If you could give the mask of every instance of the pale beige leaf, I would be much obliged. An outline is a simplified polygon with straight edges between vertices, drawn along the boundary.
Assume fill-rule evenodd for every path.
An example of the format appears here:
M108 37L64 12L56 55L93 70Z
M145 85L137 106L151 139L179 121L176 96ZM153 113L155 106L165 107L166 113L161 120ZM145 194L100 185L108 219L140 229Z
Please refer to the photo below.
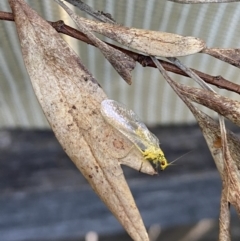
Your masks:
M183 95L190 99L190 100L205 106L215 111L230 120L237 125L240 126L240 102L220 95L209 91L197 88L185 86L178 84L179 90Z
M108 45L96 37L92 32L88 30L87 26L85 26L84 22L82 22L80 17L76 14L69 8L60 0L55 0L58 4L62 6L64 9L69 15L78 27L78 29L86 35L96 47L100 49L100 50L107 60L111 63L114 68L119 74L128 84L132 84L132 78L131 71L135 68L136 62L128 55L119 50L114 48L109 45Z
M149 240L143 223L140 215L125 179L120 166L121 162L137 169L149 174L155 173L151 165L146 161L142 163L143 158L140 152L135 148L131 142L105 122L100 113L100 107L102 100L106 99L107 97L97 82L83 65L78 57L61 38L57 32L22 0L13 0L9 1L13 11L16 25L21 45L23 56L35 93L52 128L58 140L66 152L92 186L95 191L113 213L126 230L134 240Z
M106 23L98 22L80 17L79 16L79 21L84 24L91 30L98 33L103 35L120 43L126 46L144 53L149 55L167 57L172 57L183 56L192 54L200 52L201 50L205 48L205 42L201 39L189 36L184 37L176 34L163 32L146 30L142 29L130 28L118 25L114 25Z

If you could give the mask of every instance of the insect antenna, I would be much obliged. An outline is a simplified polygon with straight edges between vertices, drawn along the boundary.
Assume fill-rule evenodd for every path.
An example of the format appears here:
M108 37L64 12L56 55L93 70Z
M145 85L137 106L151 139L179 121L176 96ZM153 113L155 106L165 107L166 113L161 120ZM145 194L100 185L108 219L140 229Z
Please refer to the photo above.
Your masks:
M190 153L194 151L195 150L192 150L182 155L174 160L168 164L168 166L173 165L177 165L172 163L174 163L181 158Z

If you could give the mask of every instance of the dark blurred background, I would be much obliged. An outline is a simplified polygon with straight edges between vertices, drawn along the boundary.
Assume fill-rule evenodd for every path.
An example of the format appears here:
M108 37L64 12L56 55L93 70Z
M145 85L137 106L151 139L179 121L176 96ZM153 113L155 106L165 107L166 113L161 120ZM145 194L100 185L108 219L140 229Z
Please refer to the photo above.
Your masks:
M66 155L50 130L1 130L0 135L0 231L0 236L2 241L44 240L48 241L83 240L97 240L91 239L91 230L101 241L112 240L131 240L110 212L91 189L86 181ZM173 126L158 127L150 129L164 142L161 146L170 161L192 150L192 152L183 157L173 166L153 177L138 172L127 167L123 167L124 172L146 226L151 234L152 240L171 241L177 240L186 241L210 241L217 240L218 234L218 222L221 187L220 178L201 133L197 125ZM235 212L233 210L232 219L232 230L233 240L239 240L240 236L239 225L240 224ZM238 127L230 126L233 131L239 132Z

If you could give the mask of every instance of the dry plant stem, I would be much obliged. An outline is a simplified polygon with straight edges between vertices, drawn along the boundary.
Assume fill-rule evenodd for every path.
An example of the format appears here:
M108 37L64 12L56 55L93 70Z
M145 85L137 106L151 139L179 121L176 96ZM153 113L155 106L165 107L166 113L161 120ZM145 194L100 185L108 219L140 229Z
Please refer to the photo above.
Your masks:
M225 125L224 123L220 122L220 127L222 143L222 147L224 162L223 184L222 191L221 202L220 215L219 222L220 220L220 225L219 240L222 241L230 241L230 213L229 208L231 203L234 207L235 207L238 214L240 214L240 206L239 202L240 198L240 181L239 172L235 162L234 161L231 155L229 150L227 137Z
M135 62L131 57L120 51L108 45L96 37L88 28L78 15L77 15L60 0L55 0L69 15L73 20L78 27L80 31L82 31L91 41L96 47L100 49L100 50L108 61L111 63L114 68L127 83L130 84L132 83L132 79L131 72L135 67Z
M108 23L115 24L115 20L113 19L112 18L109 14L105 14L101 12L97 11L96 11L88 5L82 1L80 0L66 0L64 1L68 2L74 6L75 6L81 10L87 13L91 16L97 19L102 22L106 22Z
M237 125L240 126L240 102L220 95L212 92L193 87L186 86L180 85L182 84L177 84L180 92L190 100L205 106L209 108L222 115Z
M229 205L228 204L226 197L225 186L223 187L221 204L220 217L220 227L219 240L222 241L230 240L229 230L230 226L229 227L230 223L229 211L230 210L225 208ZM164 69L154 56L152 58L153 62L155 63L159 70L167 81L179 96L186 104L190 109L192 112L198 115L196 108L190 103L184 95L180 93L177 87L168 75ZM224 118L221 116L219 116L220 126L225 129ZM227 178L225 179L224 171L222 171L223 179L224 180L228 181L229 179ZM226 133L225 131L225 135L226 137Z
M223 116L219 115L219 119L221 134L221 139L223 144L222 149L222 154L219 156L216 152L212 152L213 156L218 155L222 161L220 160L214 159L222 177L223 183L220 214L220 225L219 240L222 241L230 240L230 231L229 233L230 225L230 221L229 204L231 203L235 208L238 214L240 215L240 206L239 202L240 198L240 177L238 169L239 167L237 161L240 158L236 158L237 146L239 146L239 139L234 145L231 138L229 144L227 141L226 134L226 130ZM160 65L158 61L152 57L153 61L159 69L163 73L165 78L170 84L172 87L174 84L174 90L190 109L198 120L199 122L199 113L196 109L186 98L188 91L190 88L185 86L175 83L169 78L164 70ZM228 145L232 148L231 150L236 161L234 162L231 156L230 151ZM201 125L203 129L207 129L203 125L209 125L209 121L204 120L205 124ZM185 93L180 91L181 88ZM188 68L184 67L183 69L185 70ZM212 132L212 128L208 131ZM211 145L211 152L213 147ZM213 95L215 93L210 93ZM206 88L205 86L202 87ZM200 91L204 92L203 90Z
M212 56L223 61L228 63L239 68L240 66L240 57L239 59L240 53L240 49L227 49L213 48L209 48L205 47L201 52ZM67 0L70 2L81 2L77 5L81 5L79 7L86 12L92 16L93 16L98 19L100 14L99 12L97 16L96 13L96 12L86 4L79 0ZM101 16L105 19L100 19L100 21L114 24L118 24L110 17L111 18L106 18L105 14Z
M222 189L220 207L219 224L219 241L229 241L231 240L230 231L230 212L229 208L230 208L226 195L226 189L224 186ZM225 185L224 183L223 185Z
M80 22L87 27L89 31L93 31L103 35L120 43L131 48L138 50L149 55L153 54L159 56L171 57L176 56L183 56L199 52L206 47L204 41L200 39L194 37L188 36L186 37L175 34L156 31L145 30L141 29L129 28L121 26L114 22L113 24L98 22L83 18L79 16L76 16L78 22ZM71 10L64 4L62 0L54 0L57 2L69 13ZM89 11L94 12L91 8ZM74 12L70 14L73 16Z
M182 64L177 58L172 57L170 58L166 58L169 60L179 68L183 71L197 83L204 89L211 91L215 93L215 92L210 86L205 83L203 79L202 79L195 73L189 68Z
M240 67L240 63L239 59L240 53L239 55L240 49L223 49L215 48L217 49L209 48L204 48L201 52L201 53L205 53L210 55L223 61L231 64L237 67ZM105 14L102 12L96 11L92 8L80 0L64 0L66 1L77 7L81 10L87 13L91 16L102 22L114 24L117 24L110 14ZM205 0L205 2L217 2L216 0L215 1ZM197 2L195 3L201 2L196 0L192 0L193 3ZM191 1L186 0L185 1L185 2L189 2ZM218 2L222 2L224 1L219 0Z
M220 123L220 128L222 141L222 145L224 161L224 174L223 185L223 189L225 189L226 200L233 205L236 209L238 214L240 214L240 174L237 166L230 153L228 143L225 124L221 122Z
M216 93L212 88L208 85L198 76L189 68L184 65L176 58L167 58L171 61L178 67L191 77L194 81L198 83L202 88L211 92ZM224 129L225 131L225 126L224 117L222 115L218 114L220 126L222 126Z
M206 82L213 85L217 86L218 88L222 88L240 94L240 86L225 79L221 76L212 76L196 70L192 69L191 70L193 71ZM94 45L87 37L77 30L66 25L63 22L60 21L51 23L52 25L57 31L68 35L85 42L89 44ZM134 51L127 50L115 45L109 44L110 45L115 48L127 54L144 67L156 67L153 63L150 57L148 56L133 52ZM166 70L178 74L188 77L190 77L185 72L175 66L175 65L165 61L161 60L159 60Z
M216 58L223 61L228 63L239 68L240 68L240 49L230 49L212 48L206 48L201 51L201 52L207 54Z
M196 76L199 78L199 77L206 82L219 88L221 88L238 93L239 95L240 93L240 85L233 83L225 79L221 76L212 76L199 71L194 69L190 69L194 74ZM163 66L166 70L174 73L179 74L184 76L189 77L189 74L182 70L178 67L176 68L177 65L162 60L158 60ZM152 67L156 67L155 64L153 64L152 60L147 56L142 55L142 56L139 55L138 59L135 61L138 61L141 65L145 67L145 66ZM171 58L166 58L169 59L173 59Z
M209 91L197 88L186 86L176 82L174 84L178 91L178 94L187 98L188 102L191 101L196 102L209 108L223 115L233 122L240 125L240 121L237 120L240 119L240 102L232 100L226 97L221 96L213 93ZM221 146L221 141L219 128L215 122L213 122L211 118L207 119L206 115L200 119L198 117L198 122L203 123L204 119L206 119L205 129L202 128L203 134L208 137L205 139L212 139L209 148L210 150L213 145L211 152L213 155L214 160L215 158L215 154ZM232 156L235 161L238 170L240 170L240 140L237 136L232 133L229 133L228 138L230 151ZM223 178L223 161L219 167L217 163L217 167ZM194 114L195 118L198 113L195 110ZM211 133L215 137L211 137L207 134ZM194 111L188 106L192 112ZM202 123L201 127L205 125Z
M221 135L222 149L224 161L224 168L222 184L221 204L220 208L219 227L219 241L229 241L231 240L230 235L230 205L229 201L230 201L229 195L231 196L230 192L232 191L231 188L231 183L233 183L237 180L232 180L232 174L235 175L231 171L233 163L228 147L228 143L227 139L226 130L224 122L220 122L220 129Z
M192 69L194 72L206 82L210 84L214 85L220 88L235 92L239 94L240 94L240 86L225 79L221 76L212 76L196 70ZM77 30L69 26L64 24L64 23L62 20L55 22L48 22L60 33L62 33L77 39L84 42L88 44L94 45L84 34ZM128 50L121 48L121 47L110 44L113 47L123 52L131 57L136 61L140 63L143 67L156 67L153 63L150 57ZM174 73L188 77L188 75L174 65L168 62L161 60L159 60L166 70ZM12 14L13 13L1 12L0 13L0 19L10 21L14 21Z
M219 125L208 116L199 110L191 104L184 93L179 92L179 84L175 83L169 78L168 82L172 82L177 88L177 92L179 96L186 104L192 112L197 120L202 130L204 136L210 149L222 179L224 183L231 181L228 187L229 192L227 193L231 195L224 195L226 194L225 190L222 191L223 196L222 197L220 217L221 217L220 222L221 227L220 237L225 237L221 240L226 240L224 238L228 237L228 233L230 220L229 221L228 203L230 203L235 207L238 214L240 217L239 201L239 197L240 191L239 186L240 180L238 171L240 168L240 154L240 141L238 137L232 133L228 131L228 147L231 149L224 152L228 155L223 155L220 136ZM224 160L230 160L232 156L236 162L230 161L230 176L229 178L225 176L225 169L226 165ZM224 184L224 188L227 187ZM230 150L231 156L229 153ZM219 143L220 138L220 145ZM224 201L227 200L227 202Z
M196 108L189 100L189 96L185 95L192 89L192 93L198 90L205 92L201 89L192 88L178 83L172 80L169 76L165 70L161 65L159 61L155 61L156 65L166 80L169 84L188 107L191 111L197 120L202 130L204 136L206 140L217 167L223 180L224 172L224 163L222 155L221 137L220 133L219 124L210 117ZM240 169L240 138L228 130L228 137L230 150L232 155L236 161L237 169ZM204 98L208 98L205 95Z
M204 89L210 91L214 93L217 93L208 85L198 76L189 68L184 65L176 58L167 58L171 61L178 67L182 70L187 74L196 82ZM225 127L224 117L222 115L218 114L219 120L220 125Z
M215 162L220 174L221 174L222 180L224 179L224 168L222 150L221 146L221 142L219 143L220 136L219 125L211 118L204 113L198 110L188 101L187 105L191 111L193 113L201 128L204 136L208 145ZM229 237L230 237L229 229L230 225L230 220L229 205L226 199L225 191L222 188L222 192L220 208L219 227L220 227L219 236L219 241L226 241L226 240L230 241ZM234 148L234 152L236 151L235 147L240 144L238 139L235 140L236 136L233 133L229 132L228 137L230 141L230 146ZM239 151L235 152L239 154Z
M170 33L155 31L146 30L142 29L130 28L118 25L99 22L83 18L78 16L79 21L86 26L89 30L103 35L109 38L118 42L123 45L133 49L144 53L148 55L153 55L165 57L185 56L191 54L199 52L205 47L205 43L203 40L193 37L189 36L185 37L180 35Z
M224 160L224 166L223 185L223 189L227 192L226 196L231 191L235 193L237 200L240 200L240 191L238 183L239 183L240 179L238 172L238 170L236 164L231 157L227 144L228 144L226 136L226 130L225 125L224 118L222 115L218 114L221 133L221 137L222 143L223 148L222 148ZM190 70L188 68L181 64L181 62L175 59L174 62L176 64L183 70L187 73L195 80L199 83L200 83L203 88L216 94L215 91L211 90L212 89L207 86L205 86L206 84ZM237 201L233 200L233 205L234 205L236 209L239 209L239 205L234 204ZM215 106L217 102L213 102L213 106ZM225 106L227 102L222 101L223 102ZM233 108L229 108L230 112ZM220 204L224 206L227 204ZM216 113L220 113L222 112L218 112ZM233 186L233 188L230 187ZM226 187L224 186L227 185Z
M160 72L164 78L172 88L175 92L189 108L189 109L194 111L197 112L197 110L189 101L179 90L176 82L173 81L167 73L163 66L160 63L156 58L157 57L151 56L151 58L153 62Z
M198 112L197 108L193 106L185 95L181 93L179 86L184 86L173 81L167 73L163 66L160 63L156 58L156 57L151 56L151 58L155 65L163 76L164 78L172 88L175 92L182 100L188 107L193 113L197 113Z
M160 72L164 78L176 93L180 96L181 96L181 94L178 90L178 89L174 84L170 77L168 75L166 71L157 59L156 57L152 56L151 57L151 58L153 62Z
M186 73L195 81L204 89L209 91L215 94L217 93L209 86L198 76L190 69L184 65L176 58L167 58L171 61L182 70ZM218 114L220 127L221 127L226 131L225 125L224 118L224 117L217 112ZM226 132L225 133L225 138L226 136Z

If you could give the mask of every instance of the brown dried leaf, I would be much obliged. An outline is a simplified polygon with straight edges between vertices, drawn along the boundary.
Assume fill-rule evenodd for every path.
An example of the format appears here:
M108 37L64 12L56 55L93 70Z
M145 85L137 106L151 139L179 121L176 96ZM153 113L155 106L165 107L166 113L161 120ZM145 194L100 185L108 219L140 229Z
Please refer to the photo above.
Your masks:
M234 183L238 183L240 180L240 174L236 165L235 165L230 152L228 143L227 134L226 128L224 123L220 122L220 129L222 142L223 156L225 160L224 163L224 175L227 176L227 181L229 182L229 187ZM226 180L226 179L224 180L225 182Z
M218 123L210 117L201 111L199 110L189 102L190 103L192 107L190 109L193 114L195 117L200 127L210 150L216 165L221 176L223 179L224 164L222 152L222 143L220 130L219 125L219 123ZM229 150L233 159L234 159L237 166L238 170L240 170L240 141L239 137L230 131L227 131L227 136L229 148Z
M221 116L220 122L219 120L220 126L221 137L222 143L222 150L224 162L223 183L221 199L221 204L219 221L220 225L219 236L219 240L222 241L231 240L230 235L230 204L234 205L239 215L240 214L239 209L240 203L239 205L240 193L240 183L239 172L235 162L234 162L230 153L227 138L226 128L225 125L224 120Z
M230 230L230 206L226 196L226 190L227 192L226 186L222 188L221 200L220 205L219 225L219 241L231 241Z
M220 238L224 240L230 236L228 230L229 226L227 217L229 216L226 202L232 204L235 208L239 216L240 216L240 150L240 139L233 133L229 131L225 131L225 126L224 129L224 135L221 133L219 125L214 120L191 104L188 98L188 94L185 93L189 91L192 93L200 90L200 92L209 92L205 98L210 98L210 95L216 97L217 94L204 90L193 88L181 85L174 81L173 80L175 88L177 88L178 93L187 105L191 111L193 113L201 128L206 141L213 157L216 165L223 181L223 192L227 192L222 194L221 213L221 218L223 221L220 220L220 225L221 229L220 234ZM201 98L202 100L204 97L204 93ZM215 105L219 104L214 101Z
M223 163L222 151L221 132L220 134L219 124L210 117L201 111L191 103L190 99L188 99L188 91L195 92L196 88L186 86L178 83L172 79L170 77L166 71L156 59L153 57L151 58L160 71L163 76L176 93L184 102L188 107L195 117L200 127L205 138L219 172L223 179L224 161ZM232 158L235 160L236 164L238 170L240 170L240 139L236 135L229 131L228 130L227 135L229 144L229 148L231 153ZM211 93L213 96L213 92L208 92ZM197 89L198 91L202 89ZM207 90L202 90L205 92Z
M214 120L204 113L199 110L189 101L190 97L194 96L193 93L199 92L202 94L197 94L196 96L203 100L203 99L207 99L211 96L214 98L220 97L212 92L200 89L193 88L182 85L170 79L168 81L182 100L184 101L194 115L197 121L201 128L206 141L213 157L216 165L223 181L223 183L228 181L227 186L226 196L221 197L223 201L222 203L221 212L223 223L220 223L221 228L220 237L223 238L223 237L228 238L229 236L228 230L229 226L227 221L228 211L226 204L227 201L232 204L235 208L240 217L240 171L240 139L236 135L229 131L225 132L227 137L223 138L218 124ZM214 99L216 101L210 100L210 102L213 101L212 105L218 106L219 103ZM226 168L228 172L228 176L226 177L226 172ZM191 91L191 95L187 94ZM208 93L206 97L205 93ZM224 102L222 105L224 106Z
M205 106L215 111L230 120L237 125L240 126L240 102L235 100L233 100L210 91L205 90L197 88L185 86L183 85L177 84L177 85L181 94L190 99L190 100Z
M135 240L149 240L143 223L140 215L123 174L120 164L125 164L142 171L149 174L155 173L150 163L144 162L141 153L135 148L131 142L105 122L100 113L100 106L102 101L107 97L97 82L83 65L78 57L61 38L57 32L22 0L10 0L9 2L13 12L18 33L22 49L23 56L35 93L52 128L58 140L63 148L91 185L95 191L113 213L129 234Z
M183 86L175 82L180 94L184 96L188 102L188 106L191 111L195 117L201 129L212 155L219 172L223 180L224 172L224 162L222 152L222 140L219 125L217 122L194 106L193 106L189 100L192 100L187 93L185 96L185 93L189 91L192 92L196 92L196 88L189 87L187 86ZM228 146L231 156L236 164L238 170L240 170L240 140L238 136L228 130L227 133ZM205 90L197 89L203 92L209 92L210 95L216 95L213 93ZM239 180L240 182L240 177Z
M198 38L187 36L186 37L175 34L163 32L146 30L142 29L130 28L118 25L115 25L107 23L98 22L80 17L78 15L78 21L85 25L90 30L103 35L122 44L123 45L142 52L148 55L167 57L171 57L182 56L188 55L200 52L201 50L205 48L205 42Z
M230 49L212 48L206 48L202 50L202 53L205 53L214 57L230 64L239 68L240 66L240 49Z
M170 77L166 71L160 63L155 57L151 57L154 63L169 84L177 94L185 103L193 113L200 126L220 174L223 182L220 212L220 217L219 221L220 223L219 240L221 241L230 240L230 220L229 203L231 203L235 208L240 217L240 183L239 160L240 140L232 133L226 131L224 120L223 116L219 116L219 120L220 126L204 113L200 111L192 104L188 98L188 92L192 90L191 97L195 93L197 88L192 88L179 84L170 78ZM199 91L201 91L201 98L208 98L212 95L217 95L210 91L197 89ZM206 91L208 96L203 96Z
M99 48L99 49L105 57L119 74L128 84L132 84L132 78L131 71L135 68L136 64L136 62L128 55L119 50L114 48L109 45L108 45L99 39L93 34L89 31L87 26L81 21L80 17L76 14L61 1L59 0L55 0L58 4L62 6L64 9L69 15L78 27L78 29L86 35L91 41L94 45L95 47Z

